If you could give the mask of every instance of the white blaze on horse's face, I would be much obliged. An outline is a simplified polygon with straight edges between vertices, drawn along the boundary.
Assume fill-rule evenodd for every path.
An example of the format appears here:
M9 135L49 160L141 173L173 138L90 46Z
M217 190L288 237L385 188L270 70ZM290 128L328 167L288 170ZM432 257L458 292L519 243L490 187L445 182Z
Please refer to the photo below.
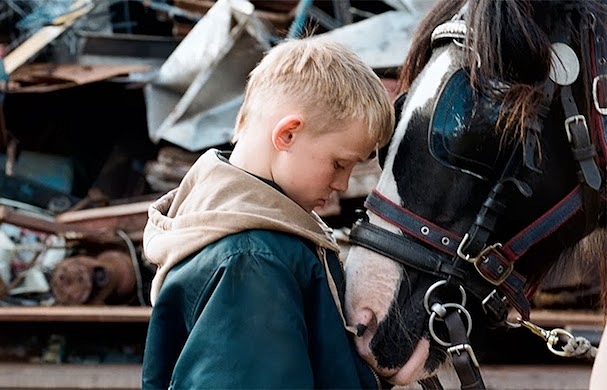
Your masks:
M395 262L391 261L380 255L355 246L349 251L348 259L364 259L364 261L354 261L348 265L348 282L346 288L349 298L346 302L346 311L348 315L348 322L352 325L364 325L366 329L363 335L356 339L363 340L367 344L375 333L379 322L387 315L390 304L394 297L394 291L397 290L402 276L402 271ZM362 345L361 353L368 354L368 345ZM388 272L368 272L375 269L385 270ZM354 288L351 289L347 286L351 283Z
M424 370L424 365L429 353L429 344L427 340L421 340L405 366L388 369L377 365L377 360L371 351L370 344L377 331L378 325L385 318L399 291L404 274L401 266L395 261L362 247L354 246L349 251L345 266L346 281L345 311L349 325L362 325L367 328L360 337L356 337L356 343L359 354L380 374L394 384L401 385L412 383L429 375ZM425 86L419 90L413 85L402 113L400 122L397 127L385 161L383 171L376 188L382 194L397 204L403 204L397 192L396 182L391 168L400 142L407 130L408 124L416 108L429 104L434 99L445 77L450 75L449 68L455 67L451 50L444 50L435 61L422 72L416 82ZM390 231L401 234L396 227L371 213L367 212L371 223ZM446 75L442 78L436 76L437 74Z
M437 97L438 92L447 77L451 75L452 71L451 69L455 69L453 50L460 50L451 46L447 46L446 50L442 50L434 62L428 65L420 74L411 88L411 91L408 96L401 114L401 119L396 128L384 163L384 169L376 187L382 194L398 204L401 203L396 190L396 182L391 169L386 169L393 166L395 156L399 145L409 127L409 123L415 110L426 105ZM415 88L419 84L424 85L424 88ZM443 77L438 77L435 75L443 75Z
M406 385L429 375L424 370L424 365L429 355L429 344L428 340L422 340L417 346L412 356L404 366L395 368L380 367L370 347L371 342L377 331L379 322L386 316L390 305L399 287L402 276L402 268L397 263L371 251L355 246L350 249L348 258L357 259L348 264L346 291L348 297L345 308L349 324L362 325L366 328L362 335L354 339L359 355L372 366L377 373L391 382L398 385ZM374 270L382 271L375 274Z

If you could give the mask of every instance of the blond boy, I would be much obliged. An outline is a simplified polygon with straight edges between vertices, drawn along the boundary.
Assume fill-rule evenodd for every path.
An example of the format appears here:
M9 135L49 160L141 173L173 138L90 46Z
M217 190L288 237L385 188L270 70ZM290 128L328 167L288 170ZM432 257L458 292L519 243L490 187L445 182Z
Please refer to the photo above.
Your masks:
M151 293L153 308L144 355L142 389L263 388L364 388L377 386L376 377L357 355L351 343L351 334L345 329L340 300L343 284L337 246L329 229L312 210L327 203L332 191L346 191L352 168L388 142L394 126L394 112L388 95L379 78L352 51L321 36L282 42L271 49L250 75L243 104L236 121L233 152L225 153L213 149L205 152L186 175L179 187L169 192L151 206L144 234L144 252L147 259L158 266Z

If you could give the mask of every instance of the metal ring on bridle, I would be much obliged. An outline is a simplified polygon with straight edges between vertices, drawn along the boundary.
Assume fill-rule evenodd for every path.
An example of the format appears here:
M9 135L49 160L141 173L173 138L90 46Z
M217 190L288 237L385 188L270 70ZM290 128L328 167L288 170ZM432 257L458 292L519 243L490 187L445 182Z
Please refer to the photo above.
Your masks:
M569 339L574 339L574 336L569 332L563 329L557 328L550 331L548 339L546 341L548 349L555 355L565 357L569 356L569 354L563 350L558 350L554 347L559 341L560 336L565 336Z
M471 332L472 324L472 319L470 314L462 305L455 303L447 303L442 305L443 308L454 308L459 310L466 318L467 322L467 326L466 335L469 336ZM433 311L430 316L428 324L430 333L432 337L436 342L445 347L451 346L453 344L440 339L436 334L434 330L434 321L438 318L436 317L437 313Z
M428 314L432 314L433 312L430 307L429 299L432 292L437 288L448 283L446 280L441 280L436 282L428 288L424 296L423 304ZM459 289L462 295L461 306L465 306L467 299L466 293L464 288L459 284Z

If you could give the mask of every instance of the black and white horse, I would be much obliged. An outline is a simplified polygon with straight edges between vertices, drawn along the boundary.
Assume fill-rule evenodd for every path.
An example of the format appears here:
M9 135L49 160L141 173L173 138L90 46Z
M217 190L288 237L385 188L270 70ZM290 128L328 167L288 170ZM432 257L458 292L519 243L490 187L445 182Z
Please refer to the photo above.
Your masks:
M605 227L607 147L607 29L607 13L605 1L440 0L419 25L400 75L401 97L397 102L397 126L390 145L379 154L383 170L377 185L365 202L366 213L353 225L350 237L352 245L345 263L346 277L345 311L348 324L358 327L357 347L362 357L392 384L403 385L430 378L444 362L453 362L465 388L484 388L478 372L478 362L469 341L473 328L523 325L546 337L549 345L562 335L543 332L530 322L530 300L542 278L562 253L600 226Z

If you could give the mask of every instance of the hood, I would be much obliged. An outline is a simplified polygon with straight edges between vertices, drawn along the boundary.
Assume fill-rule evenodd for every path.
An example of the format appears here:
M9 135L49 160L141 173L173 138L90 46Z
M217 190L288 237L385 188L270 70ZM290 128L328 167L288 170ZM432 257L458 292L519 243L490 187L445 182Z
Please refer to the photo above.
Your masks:
M191 254L226 236L246 230L255 229L275 230L297 235L313 242L316 246L339 252L339 247L332 238L331 231L314 212L309 213L281 192L254 176L230 164L219 157L219 151L212 149L203 154L185 175L179 187L167 193L151 205L148 211L148 220L143 232L143 250L147 261L158 266L151 288L151 302L154 303L163 281L170 268Z

